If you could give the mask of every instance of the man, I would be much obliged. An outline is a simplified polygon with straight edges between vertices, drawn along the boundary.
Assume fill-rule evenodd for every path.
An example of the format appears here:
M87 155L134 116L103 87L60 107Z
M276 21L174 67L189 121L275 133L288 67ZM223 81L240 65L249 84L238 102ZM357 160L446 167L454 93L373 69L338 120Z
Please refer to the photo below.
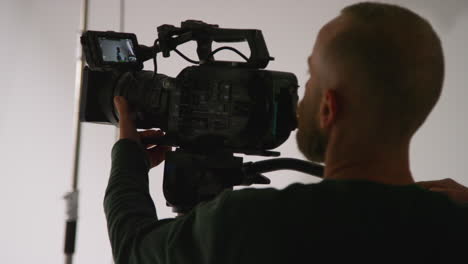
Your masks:
M452 181L425 182L423 186L445 192L452 196L424 189L415 183L410 170L408 154L411 138L424 121L438 100L443 82L444 69L442 49L439 39L427 21L406 9L391 5L372 3L362 3L345 8L340 15L322 28L308 62L311 76L306 85L304 97L298 108L298 125L297 140L299 148L309 160L327 163L323 182L316 184L293 184L283 190L269 189L248 189L224 192L212 201L201 204L186 215L173 219L158 220L148 189L148 170L164 161L164 153L171 149L159 146L149 149L141 145L140 137L156 137L162 135L161 131L136 132L127 103L122 97L116 97L115 103L120 115L121 140L114 145L111 176L105 199L105 207L111 243L116 263L310 263L324 258L327 263L344 260L351 263L367 261L382 262L437 261L448 263L462 256L461 248L468 245L468 209L461 204L468 201L466 188Z
M121 54L120 48L118 47L116 47L116 57L118 62L122 62L123 60Z

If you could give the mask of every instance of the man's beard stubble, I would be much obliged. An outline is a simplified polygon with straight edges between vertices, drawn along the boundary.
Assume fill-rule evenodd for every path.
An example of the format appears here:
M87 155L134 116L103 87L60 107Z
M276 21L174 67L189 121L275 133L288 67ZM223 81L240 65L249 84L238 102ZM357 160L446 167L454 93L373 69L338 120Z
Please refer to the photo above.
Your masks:
M326 150L328 141L326 136L319 128L317 124L318 122L315 118L311 118L311 120L306 120L309 122L300 122L296 135L297 144L299 149L305 157L309 160L313 162L317 162L324 163L325 159Z

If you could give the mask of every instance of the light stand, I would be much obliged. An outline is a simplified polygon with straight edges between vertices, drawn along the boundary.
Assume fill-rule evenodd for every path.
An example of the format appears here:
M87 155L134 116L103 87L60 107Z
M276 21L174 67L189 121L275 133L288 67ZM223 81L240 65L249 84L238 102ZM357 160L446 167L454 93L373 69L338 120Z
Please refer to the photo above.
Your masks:
M77 33L76 73L75 78L75 92L73 124L74 129L73 130L73 148L72 183L72 190L63 197L66 201L66 210L67 216L66 223L64 247L65 259L65 264L71 264L73 261L73 256L75 249L76 232L78 209L78 175L80 150L81 130L80 115L81 95L82 73L84 65L84 58L82 54L80 39L82 32L86 31L88 27L88 0L82 0L80 15L80 24Z

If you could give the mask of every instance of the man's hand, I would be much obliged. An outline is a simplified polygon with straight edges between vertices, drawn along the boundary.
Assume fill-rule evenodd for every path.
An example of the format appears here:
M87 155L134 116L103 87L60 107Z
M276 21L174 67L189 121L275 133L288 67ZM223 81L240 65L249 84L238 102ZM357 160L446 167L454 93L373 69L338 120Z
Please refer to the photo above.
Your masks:
M129 139L133 140L142 146L142 139L157 138L163 136L164 132L160 130L149 130L138 132L134 123L133 118L132 112L125 98L121 96L115 96L114 99L114 103L119 115L120 139ZM151 163L151 168L158 166L161 162L165 160L165 152L172 151L172 147L166 146L147 145L142 147L144 147Z
M464 203L468 203L468 188L458 183L452 179L448 178L447 179L431 181L425 181L417 182L418 185L431 191L443 193L447 195L453 200L457 202Z

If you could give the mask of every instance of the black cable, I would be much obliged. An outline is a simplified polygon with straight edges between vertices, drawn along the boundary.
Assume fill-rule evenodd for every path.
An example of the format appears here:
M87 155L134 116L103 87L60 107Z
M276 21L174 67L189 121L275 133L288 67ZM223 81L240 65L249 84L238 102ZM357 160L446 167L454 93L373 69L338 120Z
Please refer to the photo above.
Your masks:
M219 48L218 48L211 52L208 56L208 58L212 56L218 52L222 50L230 50L236 53L240 56L247 62L250 60L242 53L238 50L234 48L226 46L224 46Z
M189 58L182 53L178 50L175 48L174 47L174 51L180 56L184 59L194 64L200 64L200 61L196 61Z
M224 46L219 48L218 48L213 51L207 56L208 58L212 56L218 52L222 50L230 50L236 53L240 56L247 62L250 60L242 53L238 50L234 48L226 46ZM194 64L200 64L200 61L196 61L189 58L175 48L174 47L174 51L180 56L187 61L188 61Z

